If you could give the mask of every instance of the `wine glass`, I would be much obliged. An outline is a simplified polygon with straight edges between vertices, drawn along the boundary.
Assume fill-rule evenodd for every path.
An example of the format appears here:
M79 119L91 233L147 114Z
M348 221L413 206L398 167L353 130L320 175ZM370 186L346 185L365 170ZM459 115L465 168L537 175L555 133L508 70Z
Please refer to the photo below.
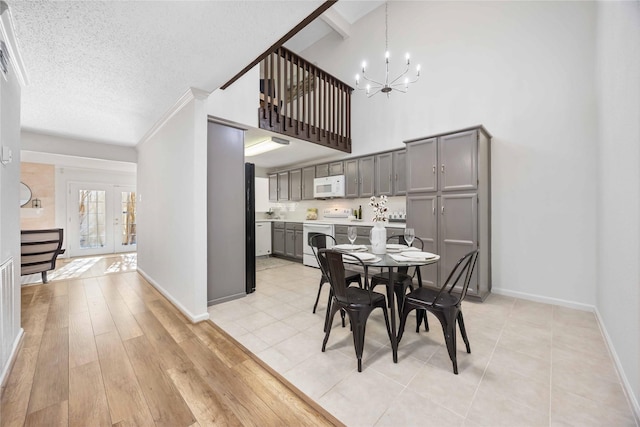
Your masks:
M347 236L352 246L357 238L357 228L353 226L349 226L347 230Z
M415 233L413 228L405 228L404 233L404 238L408 246L411 247L415 237Z

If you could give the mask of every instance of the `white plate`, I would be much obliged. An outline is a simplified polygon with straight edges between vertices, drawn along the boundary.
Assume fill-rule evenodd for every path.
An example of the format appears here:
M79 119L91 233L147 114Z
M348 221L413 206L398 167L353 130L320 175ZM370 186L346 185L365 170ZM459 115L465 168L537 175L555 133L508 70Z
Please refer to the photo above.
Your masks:
M428 252L414 251L406 251L408 252L403 252L399 255L401 255L407 258L418 259L426 259L435 258L436 256L437 255Z
M334 248L339 250L354 251L366 251L366 246L360 245L342 244L338 244L340 245L335 245Z
M386 247L387 250L391 252L398 252L403 251L408 249L408 246L400 244L387 244Z
M355 260L351 256L356 257L363 261L369 261L373 260L377 258L375 254L369 253L357 253L359 254L355 254L348 256L343 257L343 259L350 262L354 262Z

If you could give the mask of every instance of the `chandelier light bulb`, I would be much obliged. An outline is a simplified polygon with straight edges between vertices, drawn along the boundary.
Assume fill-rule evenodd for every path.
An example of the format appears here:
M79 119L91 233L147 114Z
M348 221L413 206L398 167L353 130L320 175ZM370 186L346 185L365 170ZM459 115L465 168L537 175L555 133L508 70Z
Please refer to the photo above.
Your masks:
M364 74L366 66L366 61L363 61L362 64L362 71Z
M356 74L355 79L356 83L356 87L359 83L360 78L359 74Z
M370 92L370 86L371 85L367 84L366 89L366 93L369 94Z
M417 76L420 76L421 65L419 63L416 68L417 74Z
M406 53L406 62L408 66L410 63L410 54L408 53Z
M406 77L404 81L405 85L405 88L408 89L409 85L409 79L407 78Z

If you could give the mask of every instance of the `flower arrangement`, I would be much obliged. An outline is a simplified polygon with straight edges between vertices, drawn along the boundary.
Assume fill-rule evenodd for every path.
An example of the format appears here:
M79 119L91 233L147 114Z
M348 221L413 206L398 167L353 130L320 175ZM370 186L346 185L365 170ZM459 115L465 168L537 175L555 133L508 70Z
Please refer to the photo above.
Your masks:
M370 199L369 205L373 208L374 212L374 216L371 221L377 222L382 221L387 221L387 209L386 205L387 201L387 196L382 195L378 201L374 195Z

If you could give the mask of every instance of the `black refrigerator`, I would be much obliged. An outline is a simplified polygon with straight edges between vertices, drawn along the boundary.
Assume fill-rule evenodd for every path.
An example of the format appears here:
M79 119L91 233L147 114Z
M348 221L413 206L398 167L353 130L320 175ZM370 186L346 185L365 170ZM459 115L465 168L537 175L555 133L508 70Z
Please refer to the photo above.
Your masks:
M255 233L255 165L252 163L245 163L245 216L246 228L245 232L246 236L246 260L245 264L246 272L246 294L255 292L256 280Z

